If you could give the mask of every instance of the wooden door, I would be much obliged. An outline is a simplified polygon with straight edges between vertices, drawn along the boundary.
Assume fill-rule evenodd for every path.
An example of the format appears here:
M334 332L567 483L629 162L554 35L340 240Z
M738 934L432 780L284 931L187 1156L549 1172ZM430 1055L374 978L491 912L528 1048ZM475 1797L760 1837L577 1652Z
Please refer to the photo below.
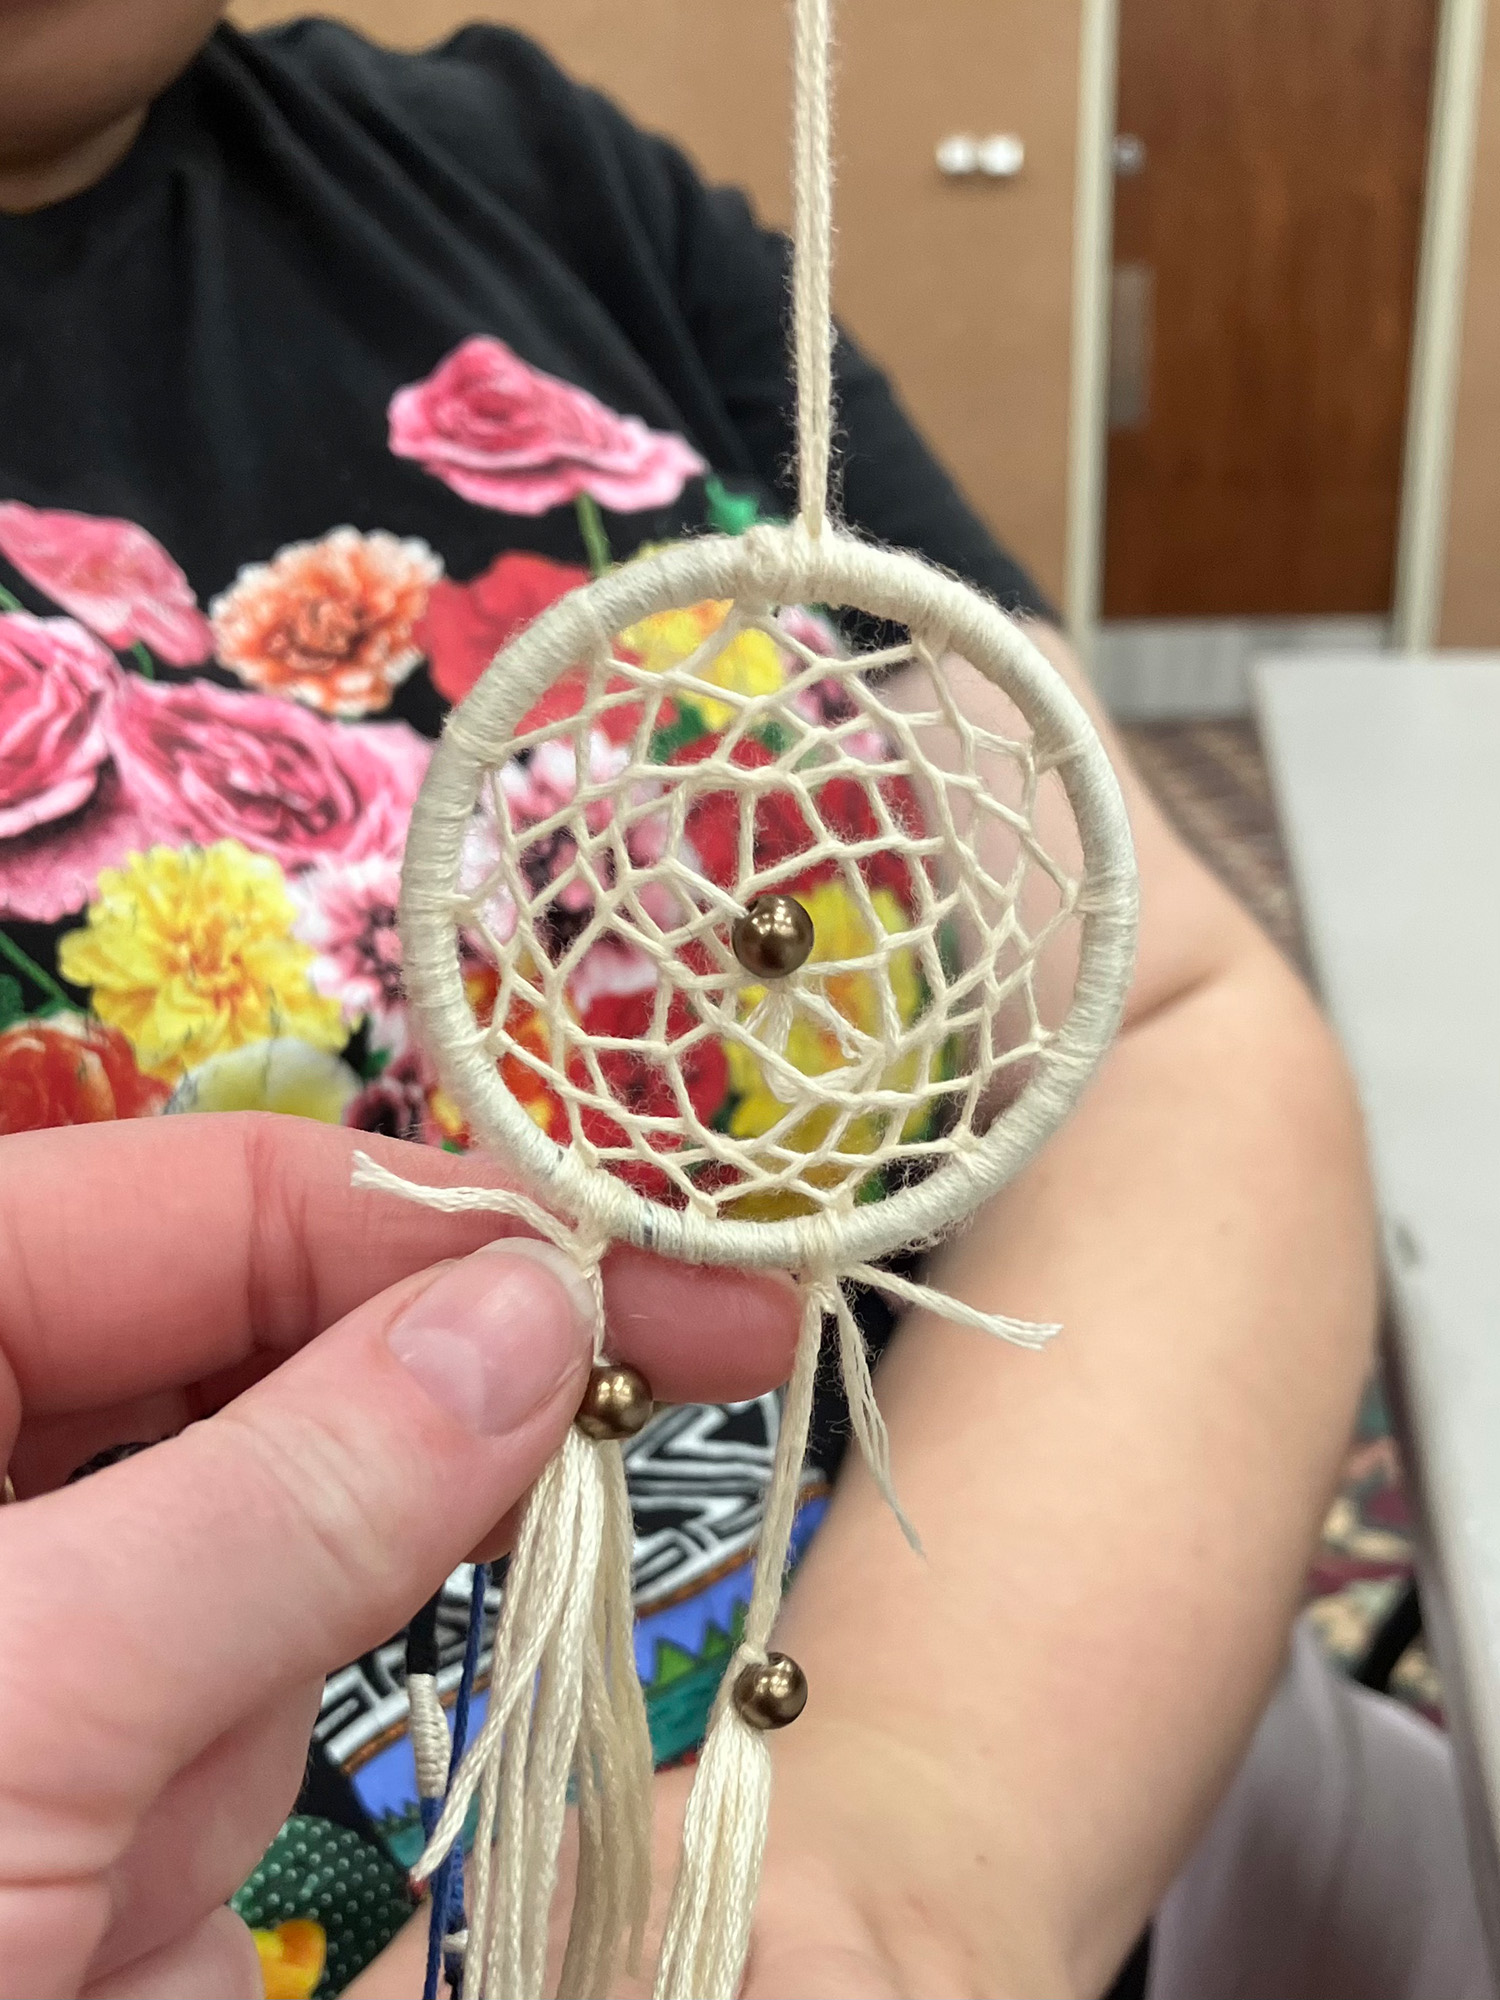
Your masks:
M1386 614L1390 605L1436 0L1121 0L1118 130L1142 143L1116 182L1114 343L1104 607L1110 616Z
M842 0L838 65L837 306L854 332L891 372L910 410L983 514L1051 594L1062 593L1069 410L1072 216L1078 87L1080 0ZM368 0L342 0L325 8L380 39L409 46L429 43L476 16L503 19L543 42L572 73L607 90L642 123L678 139L711 177L746 186L769 221L787 221L788 57L786 0ZM947 178L937 170L935 148L947 134L1020 135L1026 162L1016 179ZM237 0L232 15L249 27L307 10L284 0Z

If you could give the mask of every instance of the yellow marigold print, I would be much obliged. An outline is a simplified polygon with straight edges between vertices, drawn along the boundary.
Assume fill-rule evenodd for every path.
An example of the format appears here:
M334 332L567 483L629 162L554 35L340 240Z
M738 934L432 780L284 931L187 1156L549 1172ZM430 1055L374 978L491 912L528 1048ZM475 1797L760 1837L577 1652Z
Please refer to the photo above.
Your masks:
M58 961L65 979L91 990L95 1015L125 1034L143 1071L170 1081L213 1056L274 1037L293 1036L324 1050L341 1048L348 1034L339 1001L316 992L309 978L314 952L291 935L297 911L278 863L252 854L236 840L224 840L207 847L155 848L101 874L83 926L60 939Z
M813 920L815 939L809 963L856 959L871 954L876 940L861 906L840 882L830 882L798 895ZM757 1057L741 1043L726 1043L732 1089L737 1099L729 1127L735 1137L755 1139L785 1118L787 1107L771 1092ZM789 1061L806 1076L819 1075L848 1061L834 1032L800 1009L793 1017L784 1051ZM828 996L841 1015L868 1034L880 1033L880 999L873 975L855 970L828 978ZM911 1022L925 1004L923 983L914 950L900 947L890 954L885 969L903 1026ZM788 1193L749 1195L734 1204L735 1216L770 1219L810 1212L814 1204L805 1196ZM874 1114L851 1121L838 1143L841 1154L873 1153L886 1137L886 1119ZM810 1113L777 1143L802 1152L814 1151L826 1139L835 1114L831 1107ZM907 930L910 923L897 898L887 889L876 889L870 899L883 927L892 936ZM887 1068L880 1079L882 1088L908 1091L917 1078L920 1056L912 1052ZM824 1187L834 1187L855 1169L832 1163L812 1169L805 1177ZM764 988L746 988L740 1002L747 1015L760 1003Z
M327 1960L327 1939L322 1927L312 1919L292 1919L267 1929L254 1929L252 1935L257 1951L266 2000L308 2000L321 1981Z
M620 644L648 670L658 674L687 660L723 623L730 608L728 601L706 600L690 607L670 609L650 616L621 633ZM704 670L703 678L713 684L745 695L769 694L782 686L785 677L781 652L768 635L751 629L733 638ZM696 703L709 730L723 730L734 718L732 707L705 697Z

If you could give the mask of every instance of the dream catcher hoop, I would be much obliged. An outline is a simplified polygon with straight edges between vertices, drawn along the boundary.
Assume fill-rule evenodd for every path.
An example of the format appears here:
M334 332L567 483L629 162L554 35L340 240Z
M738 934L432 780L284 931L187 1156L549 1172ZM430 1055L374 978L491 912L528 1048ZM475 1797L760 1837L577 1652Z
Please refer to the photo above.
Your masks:
M831 529L814 540L800 526L687 542L635 561L569 594L507 648L445 730L412 820L401 917L404 983L452 1093L487 1146L520 1169L536 1195L597 1234L690 1262L798 1270L833 1253L824 1218L837 1214L837 1261L862 1265L948 1227L1013 1176L1065 1117L1116 1028L1133 905L1123 807L1110 762L1080 703L1016 623L916 557L874 548ZM969 825L923 830L904 822L886 787L924 778L923 736L941 728L1017 762L1020 803L992 802L1019 839L1022 866L1057 869L1027 822L1039 777L1055 769L1068 796L1083 853L1077 885L1055 878L1058 918L1083 918L1074 1000L1061 1026L976 1059L971 1084L981 1090L1023 1053L1036 1058L1022 1094L981 1133L969 1108L942 1140L891 1144L897 1158L932 1158L932 1172L875 1203L805 1185L806 1214L737 1220L749 1192L805 1181L809 1153L789 1147L779 1170L695 1185L648 1116L637 1122L597 1068L583 1076L506 1034L506 999L518 994L537 1011L556 1003L568 971L599 938L624 937L658 968L662 1012L689 1001L688 1054L710 1032L773 1063L790 1099L789 1124L829 1103L867 1106L884 1073L998 1012L1019 991L1048 937L1021 931L1015 884L994 880L972 852L960 852L951 884L911 869L923 905L886 948L863 864L895 842L915 860L956 850ZM895 951L916 960L931 997L917 1023L899 1026L895 1045L842 1016L836 1028L853 1040L849 1075L809 1080L788 1067L767 1015L735 1003L770 983L736 956L732 930L752 902L836 865L871 918L865 952L841 961L816 958L781 975L827 1021L839 1012L829 982L888 967ZM779 607L809 603L905 622L912 636L872 654L832 660L775 623ZM556 813L513 833L503 800L482 796L509 760L561 746L576 775ZM665 671L614 654L615 638L664 612L719 601L733 605L701 647ZM748 859L732 889L683 856L698 805L738 794ZM1007 694L1031 730L1031 743L1004 743L959 716L942 662L958 654ZM651 755L679 699L732 711L710 758L666 766ZM739 694L712 678L717 663L749 634L762 635L797 663L786 683L764 694ZM812 827L806 843L757 866L755 808L784 801ZM912 665L933 681L933 709L914 715L893 710L859 678ZM964 922L1012 954L954 977L941 965L943 922ZM575 883L585 888L593 920L562 961L536 935ZM559 1144L501 1069L508 1060L567 1099L570 1144ZM504 976L490 1024L474 1019L467 940L482 928ZM961 1079L913 1078L898 1107L903 1116L968 1093ZM676 1171L668 1200L609 1172L622 1156ZM793 706L821 683L849 687L848 715L823 723ZM533 891L524 858L561 838L570 852L566 869ZM735 1150L702 1128L686 1163L733 1167ZM505 851L472 883L476 823L491 826ZM983 819L979 772L961 770L938 777ZM588 1111L627 1121L624 1140L590 1143ZM735 761L771 726L786 738L780 757ZM698 1121L678 1063L670 1120ZM848 827L848 786L864 787L872 811L857 831ZM907 739L851 754L847 739L880 729ZM833 784L844 820L830 828L818 802ZM645 825L658 858L643 863L630 836ZM570 713L547 717L543 698L561 684ZM675 1041L662 1032L651 1044L655 1060L673 1063ZM678 904L676 924L649 900L653 887Z
M1107 756L1082 707L1020 627L985 599L915 557L871 547L827 522L831 359L827 0L795 0L797 149L794 291L801 502L796 523L677 544L619 567L566 597L505 649L447 724L412 819L401 907L404 979L421 1034L472 1133L512 1170L523 1191L420 1189L362 1161L357 1179L439 1207L508 1211L575 1256L597 1300L596 1367L580 1417L528 1503L504 1588L483 1728L446 1775L447 1731L426 1678L412 1678L413 1723L435 1800L416 1881L438 1876L434 1924L461 1965L465 2000L539 2000L566 1803L577 1801L580 1860L561 1993L604 1995L623 1942L637 1956L649 1893L650 1744L632 1649L629 1506L620 1447L651 1415L650 1385L607 1355L600 1263L616 1240L691 1262L792 1272L802 1292L802 1321L744 1631L715 1703L691 1795L657 1982L659 2000L730 2000L743 1971L768 1815L771 1730L795 1719L808 1695L800 1669L769 1649L794 1518L819 1346L832 1322L858 1445L894 1506L886 1439L847 1285L858 1282L1000 1337L1039 1346L1054 1330L983 1313L880 1266L880 1258L937 1239L1015 1175L1071 1109L1116 1029L1132 964L1137 890L1125 808ZM451 1860L478 1801L467 1924ZM971 668L1003 694L1002 716L975 717ZM838 631L851 617L881 643L851 654Z

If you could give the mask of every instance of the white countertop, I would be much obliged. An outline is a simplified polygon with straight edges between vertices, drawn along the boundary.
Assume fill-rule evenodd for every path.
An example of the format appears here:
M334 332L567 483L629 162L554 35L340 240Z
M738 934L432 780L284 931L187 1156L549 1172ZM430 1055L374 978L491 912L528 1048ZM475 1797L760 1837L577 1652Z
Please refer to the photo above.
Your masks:
M1500 654L1302 656L1265 663L1257 672L1257 708L1316 978L1356 1073L1368 1123L1392 1297L1401 1428L1419 1490L1423 1614L1445 1685L1463 1773L1478 1887L1495 1961L1500 1964L1500 1326Z

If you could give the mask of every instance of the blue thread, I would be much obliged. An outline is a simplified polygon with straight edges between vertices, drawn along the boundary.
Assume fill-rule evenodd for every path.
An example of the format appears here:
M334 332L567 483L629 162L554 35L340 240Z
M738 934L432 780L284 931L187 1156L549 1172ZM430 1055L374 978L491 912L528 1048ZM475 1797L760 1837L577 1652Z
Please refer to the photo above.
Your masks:
M455 1996L462 1980L462 1956L443 1951L445 1937L462 1927L464 1919L463 1841L461 1836L437 1870L432 1884L430 1925L423 2000L436 2000L440 1969ZM450 1789L464 1752L483 1629L488 1567L477 1563L474 1568L464 1657L455 1701L448 1779ZM440 1811L442 1801L422 1799L418 1802L424 1831L430 1836Z

